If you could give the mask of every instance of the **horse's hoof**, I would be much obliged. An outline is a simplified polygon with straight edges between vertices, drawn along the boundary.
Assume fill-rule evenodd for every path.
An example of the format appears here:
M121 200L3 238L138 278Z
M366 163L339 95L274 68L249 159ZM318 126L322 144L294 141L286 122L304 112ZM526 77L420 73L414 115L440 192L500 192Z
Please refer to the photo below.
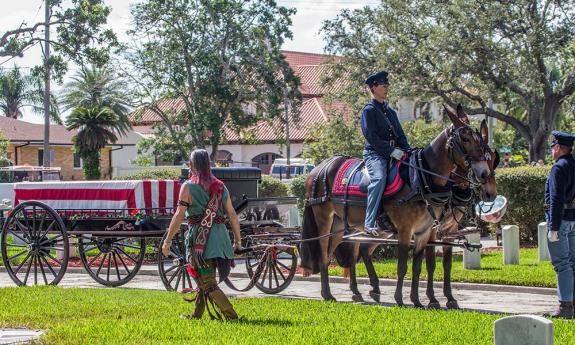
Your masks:
M425 309L424 305L420 302L413 302L415 308L421 309Z
M433 302L429 302L428 306L426 307L429 309L440 309L441 307L439 302L435 301Z
M446 305L447 308L450 309L460 309L460 308L457 301L455 300L451 300L453 301L448 301Z
M373 291L370 291L369 294L370 296L375 302L380 303L380 300L381 294Z
M352 297L352 301L355 302L364 302L364 300L361 294L354 294Z
M334 298L332 295L330 295L326 297L323 297L324 301L336 302L335 296Z

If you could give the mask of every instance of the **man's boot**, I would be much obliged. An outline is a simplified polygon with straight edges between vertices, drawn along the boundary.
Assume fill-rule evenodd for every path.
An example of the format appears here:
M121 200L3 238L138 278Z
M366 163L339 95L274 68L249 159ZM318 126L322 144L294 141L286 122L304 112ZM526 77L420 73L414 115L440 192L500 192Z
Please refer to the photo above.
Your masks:
M544 317L551 317L567 319L573 319L574 315L574 306L572 301L560 301L559 309L556 310L552 312L543 314Z

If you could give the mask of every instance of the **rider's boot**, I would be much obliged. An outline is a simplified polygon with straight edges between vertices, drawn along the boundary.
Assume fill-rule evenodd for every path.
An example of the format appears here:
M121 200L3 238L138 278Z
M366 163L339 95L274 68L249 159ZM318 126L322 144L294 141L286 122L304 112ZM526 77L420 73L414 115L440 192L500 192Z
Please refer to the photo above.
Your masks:
M556 310L552 312L543 314L544 317L553 317L567 319L573 319L574 317L574 309L573 302L571 301L560 301L559 309Z

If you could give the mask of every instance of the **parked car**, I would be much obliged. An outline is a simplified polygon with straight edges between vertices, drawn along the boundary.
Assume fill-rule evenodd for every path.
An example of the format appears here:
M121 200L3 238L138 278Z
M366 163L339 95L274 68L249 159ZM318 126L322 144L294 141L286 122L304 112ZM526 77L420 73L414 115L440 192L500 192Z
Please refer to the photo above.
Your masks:
M306 160L301 158L291 158L289 168L289 179L288 178L288 170L287 159L283 158L276 158L273 163L270 170L270 176L277 178L281 180L288 180L294 177L298 175L306 174L310 172L315 166Z

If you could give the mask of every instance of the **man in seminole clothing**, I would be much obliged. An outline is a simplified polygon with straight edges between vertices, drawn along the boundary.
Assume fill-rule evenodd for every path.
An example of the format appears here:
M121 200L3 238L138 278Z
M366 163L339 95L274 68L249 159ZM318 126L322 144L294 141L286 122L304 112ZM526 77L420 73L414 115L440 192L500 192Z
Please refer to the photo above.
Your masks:
M198 284L198 290L193 314L182 316L186 318L201 318L206 308L212 318L221 318L217 311L211 311L209 307L217 306L226 319L237 319L238 317L231 303L218 286L216 279L216 268L222 281L229 274L231 262L234 256L234 249L240 250L241 244L239 221L224 183L212 175L209 156L206 150L199 149L193 151L190 155L189 165L190 169L190 178L182 185L179 195L178 206L172 219L162 247L162 253L167 257L170 253L171 242L174 236L180 229L180 225L186 216L189 226L189 231L185 234L186 254L188 265L188 271ZM231 243L228 230L225 224L227 214L234 238L234 248Z

